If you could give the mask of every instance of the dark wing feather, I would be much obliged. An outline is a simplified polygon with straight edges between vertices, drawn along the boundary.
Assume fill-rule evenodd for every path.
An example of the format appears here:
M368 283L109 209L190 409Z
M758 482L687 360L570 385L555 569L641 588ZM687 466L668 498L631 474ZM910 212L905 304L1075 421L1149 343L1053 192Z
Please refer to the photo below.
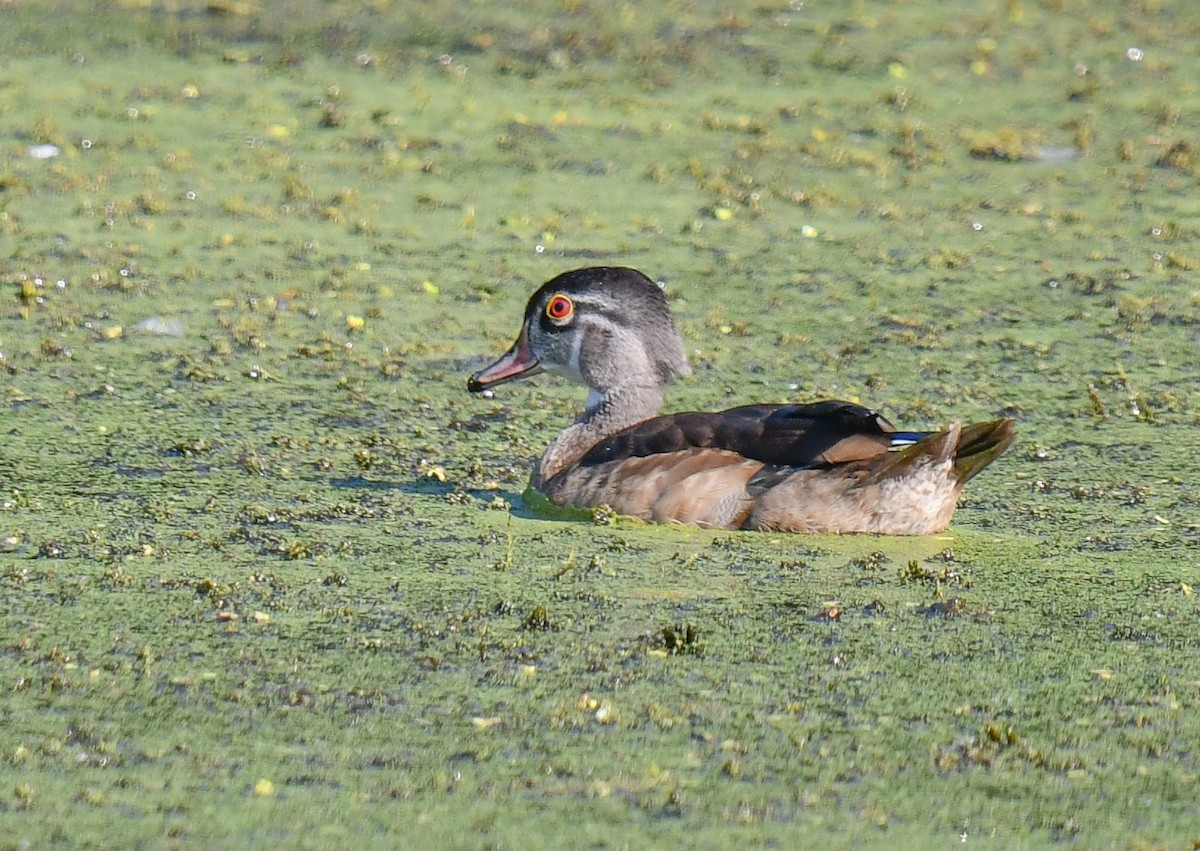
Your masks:
M765 464L800 468L825 467L871 457L888 449L895 429L885 418L867 408L847 402L826 401L804 405L750 405L712 413L689 412L656 417L623 430L596 444L581 460L581 465L590 466L627 458L694 449L717 449L728 450Z

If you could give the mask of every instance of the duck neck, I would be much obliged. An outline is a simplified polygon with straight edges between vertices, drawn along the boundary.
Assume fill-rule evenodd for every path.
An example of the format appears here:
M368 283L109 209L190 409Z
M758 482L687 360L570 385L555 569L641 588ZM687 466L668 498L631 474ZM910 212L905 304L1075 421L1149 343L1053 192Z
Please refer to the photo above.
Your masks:
M624 386L604 392L593 390L589 393L587 406L575 423L566 429L551 443L542 457L535 474L535 486L545 483L577 462L598 442L615 433L654 416L660 411L664 389L660 386Z

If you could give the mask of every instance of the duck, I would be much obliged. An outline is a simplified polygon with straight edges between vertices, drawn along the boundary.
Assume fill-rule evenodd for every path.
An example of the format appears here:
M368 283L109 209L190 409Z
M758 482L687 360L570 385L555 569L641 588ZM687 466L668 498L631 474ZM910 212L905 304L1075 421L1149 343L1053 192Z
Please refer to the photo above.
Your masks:
M1017 437L1014 420L1005 418L963 426L955 421L938 431L900 431L878 412L853 402L830 400L801 404L750 404L714 412L660 413L667 385L690 371L683 343L662 288L642 272L626 267L587 267L561 273L538 288L528 300L520 333L506 353L468 378L468 390L475 393L546 371L589 388L583 412L551 442L533 468L529 484L554 505L586 509L607 506L617 513L653 523L686 524L712 529L834 534L929 535L944 531L952 520L963 486L1005 451Z

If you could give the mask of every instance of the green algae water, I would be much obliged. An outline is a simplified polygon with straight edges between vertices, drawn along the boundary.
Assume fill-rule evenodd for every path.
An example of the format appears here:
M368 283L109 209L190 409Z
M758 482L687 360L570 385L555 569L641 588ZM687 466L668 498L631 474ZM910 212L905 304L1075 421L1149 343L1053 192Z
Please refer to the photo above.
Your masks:
M0 849L55 847L949 847L1189 847L1200 839L1200 611L1200 465L1195 434L1200 420L1200 12L1184 2L713 3L177 2L48 2L0 5L0 593ZM584 393L548 376L471 398L464 380L514 339L528 292L566 268L630 264L665 283L695 371L667 394L671 410L842 397L874 406L905 428L1014 416L1019 443L969 486L948 534L918 539L716 533L595 516L548 517L523 496L530 462L579 409Z

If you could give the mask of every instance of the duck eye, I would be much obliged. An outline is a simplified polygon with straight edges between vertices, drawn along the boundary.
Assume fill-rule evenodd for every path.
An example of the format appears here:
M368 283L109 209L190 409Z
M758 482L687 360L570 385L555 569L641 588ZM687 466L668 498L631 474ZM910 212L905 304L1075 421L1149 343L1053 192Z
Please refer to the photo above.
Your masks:
M546 308L546 313L547 317L556 322L563 322L572 316L574 309L574 304L570 297L563 294L555 294L548 302Z

